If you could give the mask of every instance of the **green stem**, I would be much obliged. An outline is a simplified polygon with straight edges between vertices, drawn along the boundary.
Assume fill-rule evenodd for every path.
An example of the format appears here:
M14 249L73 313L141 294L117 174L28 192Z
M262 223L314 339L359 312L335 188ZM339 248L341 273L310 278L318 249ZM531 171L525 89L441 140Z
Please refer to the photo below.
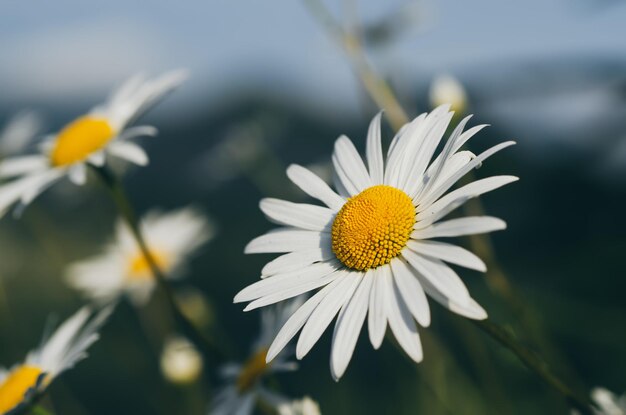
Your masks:
M501 326L488 320L477 321L472 319L471 322L517 356L520 361L528 368L536 373L545 382L563 395L571 405L578 409L584 414L592 414L592 403L590 399L587 395L575 393L562 381L553 373L547 363L541 359L538 355L520 344L511 333Z
M224 359L225 355L217 345L199 329L195 325L181 310L175 298L173 290L149 249L141 232L138 220L121 183L106 167L93 167L94 170L101 179L105 186L108 190L122 217L128 225L134 238L146 260L153 275L164 296L175 321L179 326L199 348L207 358L215 358Z

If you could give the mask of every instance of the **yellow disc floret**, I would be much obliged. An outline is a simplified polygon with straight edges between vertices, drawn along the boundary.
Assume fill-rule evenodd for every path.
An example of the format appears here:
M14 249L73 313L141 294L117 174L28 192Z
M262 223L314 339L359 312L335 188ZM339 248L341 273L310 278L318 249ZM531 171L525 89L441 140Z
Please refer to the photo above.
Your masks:
M267 348L262 348L249 358L249 359L244 365L237 379L236 384L238 391L242 393L247 391L256 384L256 383L267 371L270 365L266 363L266 358L268 350Z
M22 402L28 390L36 386L39 378L42 374L42 370L38 367L27 365L22 365L11 371L5 380L0 383L0 413L4 414L14 408Z
M363 191L346 202L337 215L332 226L332 249L337 258L347 267L361 271L374 268L389 263L405 246L410 236L415 220L415 208L410 197L402 191L393 187L385 185L377 185Z
M92 154L105 147L108 142L115 137L116 133L114 129L106 119L89 116L84 116L77 119L62 129L58 134L50 155L51 164L56 167L69 165L78 162L83 161Z
M143 280L152 278L151 268L148 261L142 252L138 252L128 260L128 278L132 280ZM170 262L167 255L163 252L159 250L151 250L151 255L157 265L161 270L165 270Z

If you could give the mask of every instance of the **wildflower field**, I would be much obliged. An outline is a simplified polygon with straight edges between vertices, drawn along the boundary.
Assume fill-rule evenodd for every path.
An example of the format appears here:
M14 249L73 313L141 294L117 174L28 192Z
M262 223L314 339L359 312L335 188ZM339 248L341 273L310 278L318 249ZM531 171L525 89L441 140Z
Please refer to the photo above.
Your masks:
M512 3L393 0L389 2L304 0L297 2L124 3L117 0L98 5L62 0L53 3L11 2L0 4L0 91L0 366L0 414L66 415L107 414L311 415L326 414L563 414L626 415L626 308L623 263L626 229L626 57L623 2L596 0Z

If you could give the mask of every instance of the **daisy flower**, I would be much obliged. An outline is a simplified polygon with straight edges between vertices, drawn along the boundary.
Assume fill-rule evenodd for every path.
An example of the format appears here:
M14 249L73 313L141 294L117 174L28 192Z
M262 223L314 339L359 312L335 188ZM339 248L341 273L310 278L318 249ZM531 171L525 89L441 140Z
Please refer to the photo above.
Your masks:
M334 318L339 313L333 336L330 370L336 380L342 376L352 356L359 333L367 315L370 341L376 350L381 345L388 323L399 344L414 361L421 362L423 355L415 320L424 327L430 324L430 312L426 294L452 311L472 319L484 319L488 315L470 295L465 285L448 263L484 272L485 264L474 254L458 246L431 239L483 233L506 228L503 220L485 216L441 220L469 199L517 180L511 176L496 176L478 180L449 192L458 180L490 156L515 143L507 142L497 145L478 155L459 149L485 125L463 131L470 117L464 118L453 131L440 153L433 157L453 116L448 106L441 106L429 114L423 114L403 127L391 143L385 163L381 146L380 113L374 118L369 128L366 147L367 168L351 141L343 135L336 142L332 159L336 176L335 191L310 171L294 164L287 169L287 176L307 194L321 201L327 206L294 203L275 199L263 199L260 204L261 209L271 221L285 226L252 240L245 249L245 253L285 253L263 267L261 280L240 291L235 297L234 302L249 302L246 311L272 304L320 288L285 324L270 347L267 357L269 363L301 328L295 354L299 360L308 353Z
M91 318L93 312L88 308L83 308L67 320L36 350L30 352L23 363L14 366L8 370L0 367L0 414L4 414L28 404L35 397L43 392L57 376L69 369L87 356L86 350L100 337L97 332L105 322L112 311L112 307L107 307Z
M125 222L120 219L117 224L114 239L101 254L69 266L66 276L67 282L73 287L81 291L89 298L105 302L115 299L123 294L128 294L133 302L138 306L147 302L156 284L148 263ZM190 256L213 236L213 229L206 217L194 208L187 207L167 213L156 211L149 212L142 220L140 224L141 231L155 260L168 279L176 279L183 276Z
M112 94L105 103L94 108L87 114L80 117L68 124L59 132L48 137L38 153L9 158L0 163L0 177L13 178L12 181L0 187L0 215L17 202L25 206L56 181L67 176L74 184L81 185L86 181L86 165L103 166L107 156L114 156L142 166L148 164L148 157L142 148L128 140L144 135L156 135L156 128L149 126L135 126L128 129L128 125L180 84L186 77L186 71L174 71L153 79L137 76L131 78Z
M297 370L297 364L290 359L294 351L286 350L281 353L270 363L266 363L266 357L270 343L280 328L285 322L303 303L302 299L298 297L290 301L270 308L264 309L261 315L261 334L254 344L250 356L243 364L234 363L226 364L219 370L225 384L216 395L209 412L212 415L247 415L252 414L257 400L260 400L276 409L280 405L290 402L290 400L269 390L263 386L262 380L269 374Z

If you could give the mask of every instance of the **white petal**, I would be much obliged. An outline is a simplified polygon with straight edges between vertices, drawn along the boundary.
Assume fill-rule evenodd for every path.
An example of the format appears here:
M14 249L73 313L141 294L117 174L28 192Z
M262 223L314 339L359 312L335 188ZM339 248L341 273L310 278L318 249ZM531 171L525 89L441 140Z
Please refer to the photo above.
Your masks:
M148 136L153 137L158 135L158 131L155 127L151 126L143 125L145 126L136 126L128 128L121 132L117 139L120 140L127 140L138 137L143 136Z
M325 276L334 272L339 266L338 262L325 262L313 264L306 268L262 279L241 290L234 298L235 303L250 301L269 295L278 291L306 284L320 280Z
M81 186L85 184L87 176L86 166L82 163L77 163L69 168L68 172L68 176L71 182L77 185Z
M427 208L420 211L421 207L416 208L419 212L416 216L417 222L414 227L416 229L423 229L429 226L463 204L468 200L518 180L516 176L494 176L475 181L453 191L447 194L435 202Z
M397 341L409 356L416 362L420 362L423 358L423 352L417 328L410 312L403 300L397 288L393 283L390 275L386 275L385 278L387 301L386 299L387 315L389 325Z
M392 141L388 153L387 162L385 168L384 183L391 186L398 187L402 164L404 160L406 147L409 140L413 133L423 127L423 125L426 121L427 113L423 113L410 122L404 125L398 132Z
M35 173L15 180L6 184L0 185L0 215L4 215L10 207L28 195L28 203L51 183L59 178L62 173L57 170L50 170L39 173Z
M344 270L336 272L341 280L337 287L323 299L310 316L300 334L296 348L296 357L301 360L310 350L318 340L343 305L349 301L363 275L362 273Z
M291 228L279 228L254 239L246 246L244 251L246 254L255 253L278 253L299 251L320 248L330 244L330 237L326 234L315 231L298 230Z
M388 267L384 266L367 271L373 275L373 286L371 290L369 302L368 325L368 329L370 341L373 347L377 350L381 345L385 334L387 323L385 300L386 296L385 290L386 286L384 283L384 274L391 272Z
M409 240L407 243L407 247L413 251L423 255L435 258L467 268L483 272L486 272L486 266L481 259L471 252L461 247L443 242L433 241L421 241Z
M428 206L434 202L462 177L472 169L480 165L485 160L492 155L503 149L515 144L513 141L508 141L492 147L479 155L465 166L442 183L435 186L419 200L419 205L422 209Z
M115 141L108 146L107 151L111 154L140 166L145 166L149 163L149 159L143 148L134 143L127 141Z
M345 199L347 199L351 197L350 193L348 191L343 184L336 171L333 168L332 181L333 185L336 191L339 195L341 197Z
M467 217L450 220L433 224L423 229L416 230L412 233L411 238L416 239L424 239L442 237L453 237L486 233L494 231L506 229L506 222L498 218L487 216L476 216L474 217Z
M305 302L287 321L276 336L269 349L267 354L266 361L269 362L275 358L306 322L317 306L326 295L335 290L337 285L341 282L341 279L336 279L327 285Z
M299 187L303 191L310 196L319 200L335 211L339 211L345 202L345 200L337 194L321 179L311 171L299 165L290 165L287 170L287 175L291 181Z
M47 158L40 155L35 155L31 156L27 156L8 158L0 162L0 177L13 177L44 169L49 166Z
M105 155L104 151L99 151L89 156L88 160L90 164L100 167L104 165L105 163Z
M282 255L267 263L261 271L262 278L277 274L284 273L304 268L316 262L328 260L334 258L334 255L330 246L323 246L325 247L294 252Z
M468 304L470 297L469 293L463 282L451 268L439 260L421 256L408 249L404 249L401 254L417 272L417 274L427 280L446 297L462 305Z
M269 219L277 224L291 226L303 229L317 231L330 230L335 214L331 209L324 207L307 204L300 204L272 198L266 198L260 201L260 208Z
M425 293L411 267L401 258L394 258L390 263L395 283L406 304L414 318L424 327L429 326L431 321L430 310Z
M407 188L407 192L412 198L428 191L439 176L444 166L451 155L454 142L456 141L461 134L465 126L471 117L471 115L464 118L456 127L451 134L438 158L436 158L429 169L424 173L425 168L419 170L415 170L410 177L412 182ZM445 131L440 134L445 134ZM441 160L445 161L442 164Z
M360 278L362 278L354 294L348 303L342 307L334 330L331 355L331 373L337 381L344 373L350 361L368 310L368 304L373 281L373 277L372 273L367 273Z
M433 299L438 302L451 311L462 316L472 319L479 320L487 319L487 313L474 299L470 298L466 304L461 305L453 301L444 295L427 280L423 278L418 274L418 277L425 292Z
M381 122L382 112L379 112L373 119L370 124L367 137L366 154L370 176L373 184L382 184L384 179L384 166L381 139Z
M336 141L332 160L335 170L340 180L352 197L365 189L372 186L372 182L363 162L352 142L345 136L340 136Z

